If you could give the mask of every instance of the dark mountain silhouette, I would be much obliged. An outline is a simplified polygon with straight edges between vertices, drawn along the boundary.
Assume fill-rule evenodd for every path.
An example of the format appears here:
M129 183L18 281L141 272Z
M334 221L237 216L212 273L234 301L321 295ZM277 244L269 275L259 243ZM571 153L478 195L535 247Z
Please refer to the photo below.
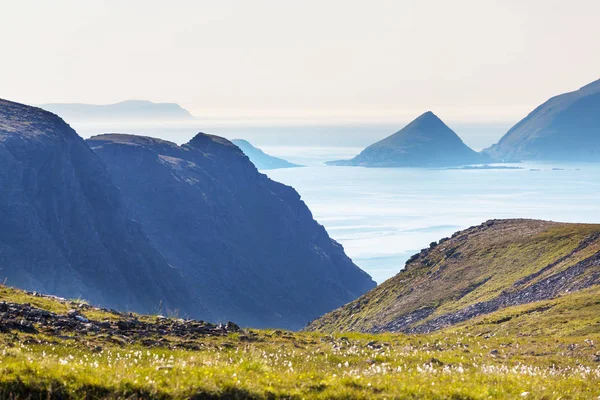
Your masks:
M327 162L328 165L347 166L383 167L445 167L463 165L484 162L487 158L483 157L463 143L459 137L433 113L429 111L423 114L399 131L384 139L369 146L353 159Z
M130 219L122 204L118 188L113 184L102 161L70 127L59 117L43 110L0 99L0 281L6 279L8 284L27 289L51 293L69 298L81 297L104 306L147 312L157 312L162 307L187 311L195 309L198 305L191 302L184 289L182 278L150 244L139 225Z
M511 162L525 160L568 161L600 161L600 79L573 92L562 94L552 98L537 108L508 131L497 144L483 151L498 160Z
M173 103L155 103L144 100L129 100L113 104L101 105L97 105L77 103L52 103L39 105L41 108L56 114L65 119L71 121L93 121L97 122L106 121L126 121L130 120L135 121L166 121L189 120L194 118L189 112L177 104Z
M151 242L172 264L182 271L189 288L212 314L207 316L213 320L229 319L247 326L300 328L309 321L355 298L375 286L374 282L346 256L341 245L332 240L322 226L316 222L295 189L273 181L261 174L237 146L225 139L200 133L188 143L181 146L163 140L130 135L112 134L93 137L87 142L105 162L114 180L121 189L124 200L135 219L141 223Z
M255 147L247 141L242 139L235 139L231 141L242 150L242 151L259 170L277 169L282 168L302 167L302 165L294 164L283 159L268 155L260 149Z

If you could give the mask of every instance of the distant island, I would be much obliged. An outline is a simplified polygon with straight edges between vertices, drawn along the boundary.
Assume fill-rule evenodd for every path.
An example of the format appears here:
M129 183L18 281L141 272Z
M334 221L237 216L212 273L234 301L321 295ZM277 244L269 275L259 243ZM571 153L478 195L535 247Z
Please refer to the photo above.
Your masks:
M390 136L369 146L353 159L326 162L327 165L342 166L388 167L449 167L481 163L488 160L488 156L483 156L470 148L461 140L457 134L432 112L428 111L414 120L401 130Z
M231 141L242 150L242 151L259 170L263 170L298 167L304 167L303 165L295 164L287 161L283 159L272 156L265 153L260 149L255 147L247 141L242 139L235 139Z
M39 107L45 110L56 114L68 121L92 121L96 122L105 121L146 121L150 120L155 121L159 120L166 121L193 120L194 116L189 112L176 103L156 103L145 100L129 100L113 104L99 105L76 103L51 103L39 105Z
M538 107L508 131L497 143L483 152L499 161L509 162L534 160L545 161L591 162L600 162L600 79L575 91L559 95L552 98Z
M447 170L521 170L525 168L523 167L512 166L498 165L490 165L486 164L484 165L471 165L456 167L444 168Z

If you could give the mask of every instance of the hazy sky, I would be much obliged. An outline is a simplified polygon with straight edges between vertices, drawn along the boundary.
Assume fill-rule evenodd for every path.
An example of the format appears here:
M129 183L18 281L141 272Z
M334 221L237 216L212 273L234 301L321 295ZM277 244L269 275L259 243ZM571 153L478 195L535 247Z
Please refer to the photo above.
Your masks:
M515 120L552 95L577 88L600 77L600 0L519 0L359 1L343 0L161 1L0 0L0 43L3 55L0 65L0 97L31 104L55 102L109 103L129 99L176 102L199 116L214 117L256 116L265 117L380 118L413 116L430 108L449 120Z

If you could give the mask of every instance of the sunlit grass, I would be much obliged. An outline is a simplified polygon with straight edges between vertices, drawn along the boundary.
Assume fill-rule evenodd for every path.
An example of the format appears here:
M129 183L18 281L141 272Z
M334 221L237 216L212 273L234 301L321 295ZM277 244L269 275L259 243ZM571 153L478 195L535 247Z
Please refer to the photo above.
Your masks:
M486 399L491 398L562 399L596 399L600 394L600 364L597 360L600 338L599 330L541 331L539 335L525 336L518 332L520 326L532 327L537 317L540 324L549 324L556 315L537 315L524 307L514 307L447 331L428 335L379 334L375 335L352 333L334 335L262 330L248 330L226 336L200 336L193 338L168 337L161 347L121 344L105 334L79 333L59 337L15 332L0 334L0 398L121 398L132 397L183 398L191 397L359 399L386 398ZM597 315L595 294L588 291L575 294L561 305L565 312L586 314L588 319ZM43 304L57 312L66 311L67 305L45 298L33 298L19 291L1 287L1 299Z

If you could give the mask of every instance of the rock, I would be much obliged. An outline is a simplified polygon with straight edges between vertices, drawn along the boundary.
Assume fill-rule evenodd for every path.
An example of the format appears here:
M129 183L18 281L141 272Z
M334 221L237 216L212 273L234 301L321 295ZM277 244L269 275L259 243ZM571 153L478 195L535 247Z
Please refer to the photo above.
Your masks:
M228 332L237 332L241 331L241 328L236 324L230 321L225 325L225 330Z

